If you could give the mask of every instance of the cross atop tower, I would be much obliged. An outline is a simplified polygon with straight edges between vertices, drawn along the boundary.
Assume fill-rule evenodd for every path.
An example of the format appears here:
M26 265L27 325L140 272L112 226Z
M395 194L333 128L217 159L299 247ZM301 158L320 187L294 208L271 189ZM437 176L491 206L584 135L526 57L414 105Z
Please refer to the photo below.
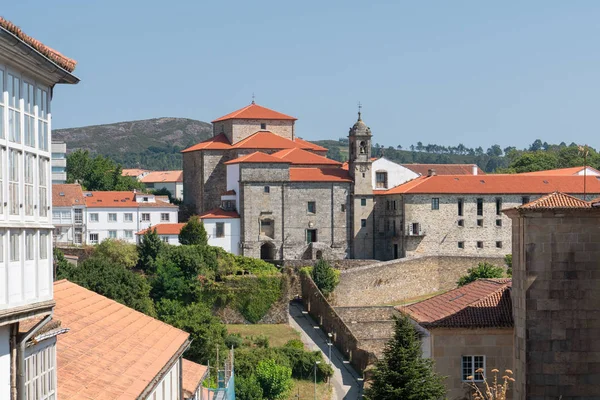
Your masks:
M362 105L359 100L358 105L358 120L361 120L361 115Z
M255 104L255 95L253 91L252 96L252 104Z

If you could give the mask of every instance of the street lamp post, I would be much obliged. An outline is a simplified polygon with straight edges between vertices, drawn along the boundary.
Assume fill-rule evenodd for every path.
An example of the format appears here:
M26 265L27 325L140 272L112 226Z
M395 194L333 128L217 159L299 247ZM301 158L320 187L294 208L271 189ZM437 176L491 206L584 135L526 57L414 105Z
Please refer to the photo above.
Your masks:
M332 334L330 333L328 333L329 343L328 341L329 353L329 365L333 364L332 363L331 354L331 349L333 344L332 341Z
M316 376L317 368L317 364L320 364L320 361L315 361L314 370L314 400L317 400L317 374Z

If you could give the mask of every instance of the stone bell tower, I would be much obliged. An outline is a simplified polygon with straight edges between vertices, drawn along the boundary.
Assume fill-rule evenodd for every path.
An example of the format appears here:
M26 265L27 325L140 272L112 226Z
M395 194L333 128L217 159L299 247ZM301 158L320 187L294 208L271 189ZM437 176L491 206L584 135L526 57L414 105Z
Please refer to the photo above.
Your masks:
M361 107L359 104L358 120L349 130L349 173L353 182L350 196L352 236L351 257L357 259L372 259L374 242L373 231L374 219L373 215L374 203L372 176L371 147L372 137L370 128L361 120Z

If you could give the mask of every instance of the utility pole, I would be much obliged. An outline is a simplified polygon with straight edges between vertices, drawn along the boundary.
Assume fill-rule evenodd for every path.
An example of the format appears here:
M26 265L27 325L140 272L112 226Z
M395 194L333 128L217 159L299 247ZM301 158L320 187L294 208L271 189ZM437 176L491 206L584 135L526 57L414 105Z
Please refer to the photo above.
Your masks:
M320 364L320 361L315 361L314 370L314 400L317 400L317 374L316 376L317 368L317 364Z

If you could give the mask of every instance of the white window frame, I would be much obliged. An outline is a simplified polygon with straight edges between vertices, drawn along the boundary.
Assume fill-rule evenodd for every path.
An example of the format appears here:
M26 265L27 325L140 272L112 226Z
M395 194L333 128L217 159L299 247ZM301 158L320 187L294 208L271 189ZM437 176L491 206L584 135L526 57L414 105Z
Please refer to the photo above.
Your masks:
M90 213L89 216L89 221L92 222L99 222L99 214L97 213Z
M19 175L20 167L20 161L22 153L18 150L14 149L10 149L9 152L9 211L10 215L20 215L20 173Z
M167 236L161 236L161 240L165 243L169 243L169 237Z
M115 222L115 223L118 222L118 218L117 213L108 213L108 222L112 223ZM114 219L111 218L114 216Z
M42 157L38 157L39 168L38 169L39 199L38 198L39 206L39 216L44 218L48 216L48 211L50 207L48 205L48 198L47 194L48 178L49 176L48 171L50 162L48 158Z
M12 232L11 231L9 240L10 242L10 261L12 262L16 262L20 261L20 232Z
M486 362L486 355L463 355L461 359L461 380L464 382L482 382L485 380ZM475 367L476 358L481 358L483 362L481 363L484 365ZM480 368L484 369L482 373L477 373L475 371ZM470 361L470 367L465 365L466 361ZM473 376L473 380L465 379L470 376ZM481 374L480 378L476 375ZM470 368L470 370L466 369Z
M31 353L25 357L24 361L25 367L24 375L25 383L25 391L24 398L28 400L52 400L56 399L57 376L56 365L56 339L49 339L36 344L35 346L27 348Z
M160 216L160 221L163 222L170 222L170 214L168 213L161 213Z
M127 239L132 239L133 237L133 231L131 230L125 230L124 233L124 238Z
M48 97L48 89L38 85L35 91L35 109L38 120L38 148L44 151L49 151L49 142L48 144L49 134L48 119L50 104Z
M7 87L6 89L8 93L8 125L9 132L8 137L10 142L15 143L21 143L21 115L22 111L21 106L21 77L13 73L7 73ZM11 83L9 86L9 79L12 79ZM17 81L16 86L15 81Z
M108 238L111 239L116 239L118 238L118 234L117 230L109 230L108 233Z
M35 93L36 91L35 84L23 78L22 84L23 112L23 141L25 146L35 148L36 121L35 114Z
M25 259L26 261L30 261L34 260L35 256L35 233L32 231L26 231L25 236ZM41 242L40 245L41 247Z
M124 213L124 222L133 222L133 213Z
M215 225L215 237L218 238L224 238L225 236L225 223L223 222L216 222ZM219 235L219 225L221 228L221 235Z
M99 241L99 234L97 233L89 233L88 237L91 244L97 244Z
M150 213L142 213L141 216L141 221L144 222L150 222L151 220L151 218Z
M34 216L34 172L34 167L36 160L36 156L31 153L25 153L24 162L24 200L25 216Z

